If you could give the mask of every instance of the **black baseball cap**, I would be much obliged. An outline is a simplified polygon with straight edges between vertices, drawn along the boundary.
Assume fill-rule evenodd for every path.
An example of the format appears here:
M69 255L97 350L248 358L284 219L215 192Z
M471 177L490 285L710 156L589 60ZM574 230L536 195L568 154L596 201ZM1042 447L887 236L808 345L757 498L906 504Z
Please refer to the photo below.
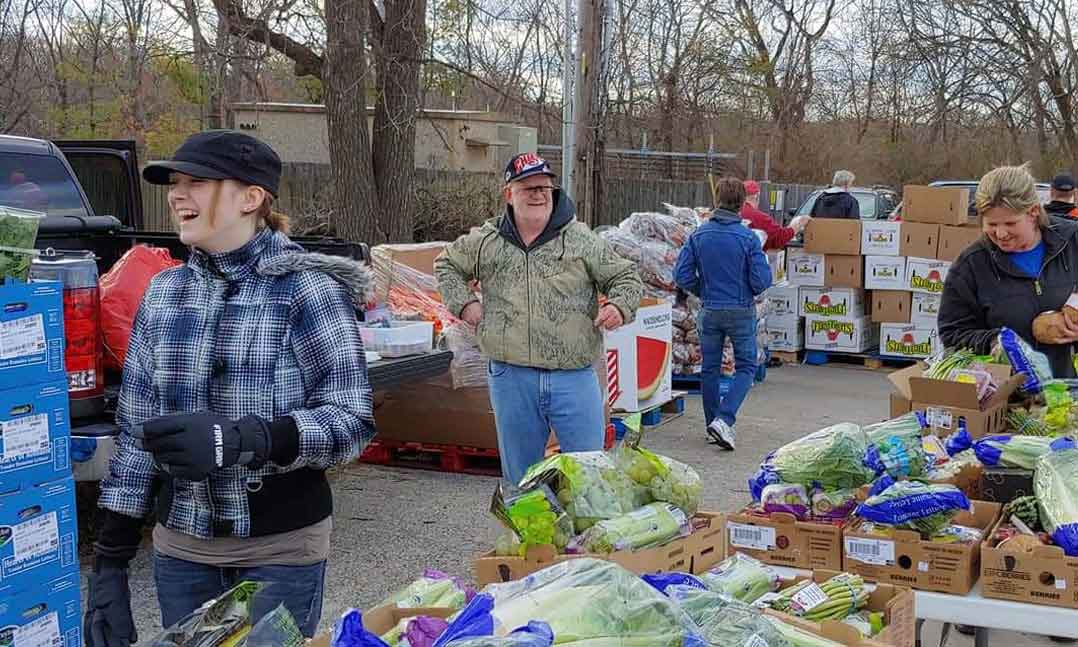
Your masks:
M551 177L556 177L546 160L540 157L535 153L523 153L515 156L508 163L505 170L505 180L506 184L520 180L529 177L542 174Z
M1072 176L1065 173L1061 173L1054 178L1051 185L1054 190L1061 192L1070 192L1075 190L1075 182Z
M144 179L151 184L170 185L170 173L177 172L199 178L220 180L233 179L251 185L260 186L276 197L278 193L282 164L278 155L271 147L253 136L234 130L221 129L199 132L188 137L174 154L171 160L151 161L142 171Z

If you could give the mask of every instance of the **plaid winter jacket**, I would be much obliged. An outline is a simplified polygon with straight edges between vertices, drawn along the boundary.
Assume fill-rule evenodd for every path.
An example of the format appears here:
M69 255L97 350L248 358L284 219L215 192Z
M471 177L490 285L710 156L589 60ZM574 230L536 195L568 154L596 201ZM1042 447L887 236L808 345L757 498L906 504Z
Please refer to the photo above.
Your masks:
M201 538L264 535L296 529L322 520L332 512L332 501L324 469L355 458L374 435L372 395L356 315L356 304L362 302L370 280L366 269L351 260L307 253L283 234L265 229L240 250L213 256L195 251L187 264L158 274L149 286L135 320L125 363L117 419L121 434L101 491L100 506L128 517L145 518L157 502L157 519L171 529ZM292 416L300 433L298 458L289 466L270 463L255 471L236 465L216 472L198 483L170 477L155 465L152 455L136 446L128 432L132 426L159 416L206 410L235 419L252 414L271 420Z

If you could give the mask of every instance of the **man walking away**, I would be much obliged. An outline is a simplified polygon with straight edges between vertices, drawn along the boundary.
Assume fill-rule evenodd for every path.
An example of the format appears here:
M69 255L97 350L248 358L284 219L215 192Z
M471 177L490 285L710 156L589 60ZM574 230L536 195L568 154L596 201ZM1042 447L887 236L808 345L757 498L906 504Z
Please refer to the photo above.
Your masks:
M849 189L853 184L856 178L852 172L845 170L838 170L833 177L832 186L827 189L818 197L811 210L811 216L821 218L851 219L860 220L860 210L858 201L849 193Z
M784 227L777 223L768 215L759 209L760 187L758 183L752 180L745 180L744 185L746 192L746 199L740 210L739 214L742 219L749 220L751 228L763 231L767 235L764 250L774 250L783 249L799 232L803 230L809 219L807 216L798 216L791 221L790 226Z
M682 249L676 266L675 277L678 287L699 297L703 306L698 316L698 327L703 358L702 389L707 434L723 449L734 450L736 439L734 428L737 413L752 384L756 370L756 316L754 298L771 286L772 274L759 239L751 230L742 225L738 212L745 200L745 188L738 178L724 177L718 181L716 189L717 208L709 220L695 231ZM727 337L731 338L735 359L735 374L732 386L725 397L719 396L723 349Z
M546 161L532 152L514 156L505 170L505 213L453 242L435 261L435 273L443 300L450 312L477 328L479 348L488 359L489 392L495 415L503 476L516 485L530 466L543 458L551 427L556 433L563 452L602 450L604 438L604 394L592 364L602 355L602 334L632 320L644 289L633 263L619 257L604 239L576 219L574 203L554 183L555 176ZM471 281L479 281L482 302L469 287ZM600 308L598 294L606 295L608 302Z
M1051 201L1045 204L1043 208L1048 215L1072 219L1078 219L1078 208L1075 203L1076 191L1075 181L1071 175L1064 173L1058 175L1053 179L1050 190Z

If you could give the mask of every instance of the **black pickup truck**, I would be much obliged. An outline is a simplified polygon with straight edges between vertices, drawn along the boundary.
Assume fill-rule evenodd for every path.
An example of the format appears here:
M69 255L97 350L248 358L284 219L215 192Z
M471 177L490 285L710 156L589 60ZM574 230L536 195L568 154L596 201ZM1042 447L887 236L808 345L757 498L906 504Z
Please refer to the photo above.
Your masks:
M145 231L140 175L133 141L52 141L0 135L0 204L45 211L35 246L40 249L93 251L102 275L136 243L168 248L175 258L186 259L189 252L175 233ZM99 474L118 429L114 423L114 404L121 376L106 374L105 396L97 404L72 406L72 430L76 477L92 481ZM368 367L371 385L376 391L446 373L452 354L447 351L436 351L428 354L371 362ZM310 251L343 256L369 263L368 245L331 238L298 236L293 239Z

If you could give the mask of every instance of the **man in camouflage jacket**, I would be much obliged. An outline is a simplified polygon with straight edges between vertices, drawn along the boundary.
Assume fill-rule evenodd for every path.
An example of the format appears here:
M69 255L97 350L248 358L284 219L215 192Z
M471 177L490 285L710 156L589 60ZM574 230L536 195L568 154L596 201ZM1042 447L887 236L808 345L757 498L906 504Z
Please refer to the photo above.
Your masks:
M549 165L532 152L513 157L506 168L504 195L507 205L505 213L455 241L435 260L435 272L444 302L452 313L476 327L480 350L488 359L488 382L497 425L503 476L512 482L519 482L527 468L543 457L550 428L555 429L562 451L601 450L604 436L603 393L592 366L602 353L602 330L612 330L632 320L644 288L633 263L619 257L607 243L576 219L574 203L556 187ZM482 301L468 285L474 281L480 284ZM600 308L598 294L605 295L609 301Z

